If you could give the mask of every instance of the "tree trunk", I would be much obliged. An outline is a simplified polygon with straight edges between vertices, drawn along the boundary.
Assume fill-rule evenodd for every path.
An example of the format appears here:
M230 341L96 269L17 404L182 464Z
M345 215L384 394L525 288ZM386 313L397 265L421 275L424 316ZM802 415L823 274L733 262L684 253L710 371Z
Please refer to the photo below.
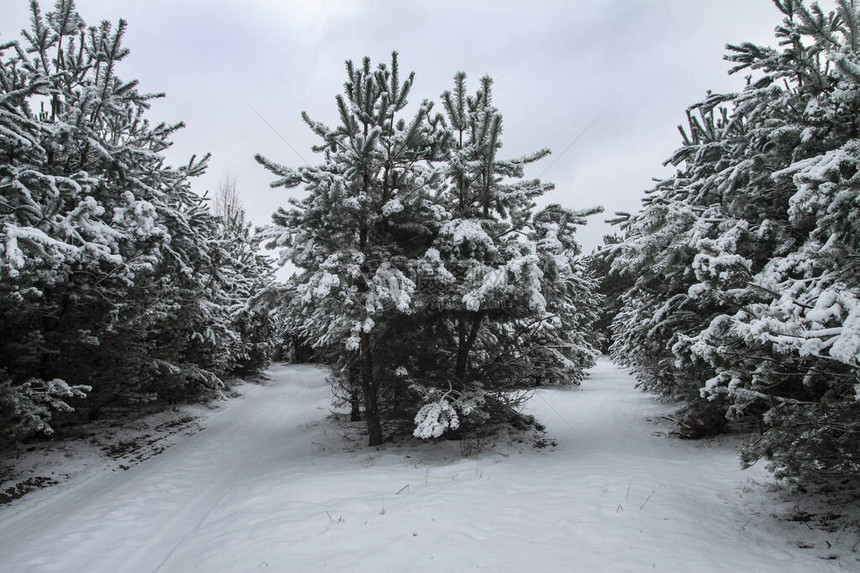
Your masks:
M367 333L361 332L361 355L362 359L361 372L361 380L365 406L365 419L368 432L369 442L369 446L375 446L383 444L383 438L380 418L378 406L378 389L377 382L374 376L369 337Z
M359 401L361 399L353 393L351 399L350 421L355 422L361 421L361 417Z
M469 354L475 343L484 312L479 312L473 315L471 327L468 326L468 314L464 312L461 316L459 322L459 341L454 376L456 384L460 385L460 390L465 386L468 367L468 362Z
M359 373L359 368L356 366L349 366L349 387L350 395L349 399L351 407L350 419L353 423L361 420L360 405L361 396L360 392Z

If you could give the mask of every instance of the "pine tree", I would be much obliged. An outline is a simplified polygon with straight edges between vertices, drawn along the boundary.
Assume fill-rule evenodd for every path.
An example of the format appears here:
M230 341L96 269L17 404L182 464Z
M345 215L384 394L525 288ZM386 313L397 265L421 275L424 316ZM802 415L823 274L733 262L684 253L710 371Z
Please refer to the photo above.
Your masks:
M341 124L334 130L303 115L304 120L323 141L314 150L325 154L322 165L293 170L257 156L257 160L280 178L272 185L290 187L304 183L309 195L303 201L292 201L294 209L275 214L275 244L288 247L293 263L304 272L299 276L296 295L304 304L302 333L315 347L336 346L339 351L338 367L345 375L357 369L371 446L384 441L379 408L380 389L389 373L389 347L395 339L400 317L411 313L414 289L412 262L426 250L433 231L425 225L433 220L432 199L438 175L429 165L438 152L440 134L438 121L430 117L432 105L424 101L409 122L402 117L415 74L401 82L396 52L389 67L382 63L374 70L366 57L360 68L348 61L345 93L336 99Z
M337 395L355 407L360 395L371 445L382 443L385 423L391 432L414 420L416 437L437 437L482 424L494 417L520 419L504 402L504 391L528 381L576 382L594 357L587 333L594 317L587 304L593 284L582 276L572 232L589 212L577 213L553 205L538 214L533 200L552 186L523 178L524 166L548 154L545 150L524 159L503 162L496 157L501 145L501 114L492 106L491 80L485 77L475 97L466 95L465 74L456 75L454 94L443 94L446 115L431 115L432 103L423 102L410 122L398 118L413 79L399 83L396 53L390 65L372 70L368 59L360 69L348 62L345 94L336 98L341 124L334 130L303 116L324 143L314 149L324 154L322 165L291 169L258 156L259 161L279 178L272 186L293 187L303 183L309 196L274 214L274 223L266 232L272 247L280 247L301 271L293 279L286 311L289 330L314 346L316 356L333 367Z
M770 162L770 186L785 192L771 197L758 220L745 217L742 227L767 239L757 256L738 257L730 241L714 241L698 257L697 274L704 290L712 290L734 310L714 318L703 332L690 341L690 351L713 366L717 374L706 383L703 395L730 401L729 417L764 410L765 433L746 447L742 455L747 464L768 456L778 475L820 484L857 475L860 464L860 442L857 438L860 378L860 340L857 329L860 276L851 262L858 257L858 215L856 174L858 170L857 113L860 108L860 48L855 41L860 30L860 10L849 2L839 2L834 12L825 15L816 4L807 9L801 2L779 2L786 19L776 32L783 49L779 51L746 44L731 48L729 59L737 64L735 70L756 70L763 76L737 97L737 112L750 117L767 116L773 126L767 139L774 149L786 148L784 162ZM726 285L721 277L728 273L741 277L740 285Z
M205 199L192 192L189 180L203 172L208 158L194 159L178 169L166 165L163 154L180 125L152 124L145 117L150 104L162 95L140 93L136 81L122 81L117 73L129 50L123 47L126 21L87 28L71 0L58 0L53 12L43 15L37 2L31 2L32 24L21 40L0 45L0 283L0 363L3 369L0 397L4 432L13 440L36 431L49 432L52 412L76 408L94 418L105 405L186 396L203 389L216 390L222 386L220 376L235 366L234 351L240 337L232 327L228 300L224 298L222 269L233 262L218 244L218 220L209 211Z
M675 352L684 339L700 332L713 316L723 311L720 300L689 291L697 281L693 268L699 241L717 235L733 224L726 207L739 203L734 196L736 178L729 178L748 146L744 123L731 123L720 106L726 98L709 94L708 99L687 111L687 129L680 128L685 143L668 161L679 168L675 176L660 182L645 199L643 211L621 222L626 237L616 251L611 272L637 277L632 287L622 295L623 305L612 323L613 345L611 349L614 358L630 368L644 388L687 403L684 431L692 435L705 435L723 430L726 422L724 404L720 401L707 401L700 396L701 380L710 378L714 373L708 366ZM730 187L720 187L728 178Z
M228 177L221 182L214 200L214 210L218 224L218 241L214 244L220 245L222 262L218 267L220 273L217 294L225 299L220 303L228 312L227 320L233 336L233 343L226 353L233 361L228 370L239 373L249 373L261 370L269 364L273 351L274 326L273 312L269 303L274 277L269 261L259 252L242 204L235 177Z
M621 269L617 268L613 269L613 264L619 253L619 245L623 240L617 233L603 236L603 244L593 251L588 257L586 263L589 275L598 282L598 291L603 297L604 301L598 312L598 317L594 323L594 330L598 340L597 344L602 353L609 354L613 339L611 328L612 323L622 307L621 296L633 286L633 278ZM621 223L630 216L626 213L617 213L615 218L606 222Z
M627 223L622 259L615 264L634 273L651 270L624 296L625 306L616 321L616 355L635 367L645 385L667 394L679 386L702 407L732 419L754 417L766 427L764 433L747 444L742 455L747 464L768 456L778 475L810 483L856 476L860 455L857 428L860 342L855 325L857 310L857 208L855 203L857 163L858 47L860 12L849 2L839 2L834 12L826 15L818 6L779 0L774 3L785 17L776 32L780 50L747 43L730 47L726 59L736 64L732 71L748 71L757 75L740 94L712 95L689 115L690 128L672 162L682 167L676 176L660 184L641 212Z

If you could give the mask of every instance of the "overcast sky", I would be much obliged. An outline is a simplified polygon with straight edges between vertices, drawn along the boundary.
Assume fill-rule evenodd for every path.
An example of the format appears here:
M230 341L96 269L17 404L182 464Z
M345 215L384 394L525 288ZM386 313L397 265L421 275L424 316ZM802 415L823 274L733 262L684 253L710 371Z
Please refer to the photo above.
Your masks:
M187 123L168 155L173 164L184 163L192 154L213 153L208 173L194 183L198 191L214 190L226 175L236 176L247 213L256 224L266 223L274 209L301 190L269 189L270 175L252 159L254 152L295 167L303 162L275 131L312 164L317 159L309 149L316 141L299 116L304 109L317 121L336 125L335 95L343 89L345 60L370 56L374 62L387 61L392 50L400 52L401 71L417 72L411 100L415 104L451 88L454 72L466 71L472 92L485 73L495 79L495 103L504 116L503 156L516 157L547 146L554 152L526 173L556 183L556 190L545 199L574 209L602 205L607 213L637 210L644 190L653 186L652 179L672 172L661 164L680 143L676 126L683 121L685 108L701 99L707 91L737 91L744 78L727 76L728 64L722 60L725 44L749 41L774 45L773 30L782 17L769 0L599 0L508 2L422 1L302 1L150 0L146 1L78 0L77 8L88 25L123 17L130 23L125 45L132 51L119 71L122 79L140 79L142 92L165 92L167 97L153 105L151 119ZM28 23L28 0L1 0L0 5L0 42L14 38ZM610 229L599 214L580 234L580 241L589 252ZM42 2L43 11L48 11L53 2Z

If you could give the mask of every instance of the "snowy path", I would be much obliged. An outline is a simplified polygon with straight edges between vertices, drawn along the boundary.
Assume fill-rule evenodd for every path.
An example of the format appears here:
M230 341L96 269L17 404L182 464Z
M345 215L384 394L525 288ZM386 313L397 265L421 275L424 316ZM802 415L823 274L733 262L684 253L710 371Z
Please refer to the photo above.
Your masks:
M602 361L580 390L544 390L530 404L558 447L534 450L530 443L462 459L459 443L425 444L412 452L392 446L377 451L348 444L327 416L328 391L322 371L306 366L277 366L268 373L273 380L265 387L247 385L244 396L210 418L204 430L125 472L92 472L63 485L41 491L0 509L0 570L4 572L127 572L482 571L806 571L856 570L860 563L831 536L772 520L759 487L744 493L749 479L765 480L759 469L739 471L735 452L727 444L714 447L653 436L661 427L644 420L668 410L634 389L626 373ZM834 544L839 560L826 560L825 537ZM816 546L801 550L797 542L801 533Z

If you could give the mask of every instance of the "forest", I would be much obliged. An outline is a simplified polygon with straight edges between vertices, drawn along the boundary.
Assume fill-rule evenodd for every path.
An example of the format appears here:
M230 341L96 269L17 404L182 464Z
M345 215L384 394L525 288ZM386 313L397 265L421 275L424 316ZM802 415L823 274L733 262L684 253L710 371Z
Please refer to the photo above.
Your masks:
M708 93L685 109L676 151L665 162L674 172L643 192L639 211L610 215L615 231L589 254L578 244L576 230L605 214L597 203L568 206L544 200L555 185L529 175L550 149L510 158L503 152L504 124L490 76L472 79L456 69L436 100L410 101L416 73L403 71L397 51L383 61L346 60L343 93L333 95L327 117L301 116L317 140L310 165L292 165L275 150L260 149L254 160L271 175L271 188L297 189L265 226L255 227L245 213L235 180L204 194L194 183L211 160L205 153L171 166L164 155L184 123L152 123L149 107L163 96L122 77L127 22L86 25L72 0L58 0L48 13L32 0L30 28L0 46L0 447L12 456L27 444L62 436L109 413L151 412L226 395L239 378L263 374L274 362L309 362L325 367L333 404L362 426L363 448L395 443L460 441L545 428L523 405L543 388L578 387L603 354L632 374L638 388L673 405L671 440L742 434L739 458L745 467L760 463L799 492L821 492L856 501L860 485L860 7L850 0L838 0L831 12L800 0L773 0L779 14L772 45L729 44L724 58L746 86L735 93ZM295 270L285 281L275 277L285 264Z

